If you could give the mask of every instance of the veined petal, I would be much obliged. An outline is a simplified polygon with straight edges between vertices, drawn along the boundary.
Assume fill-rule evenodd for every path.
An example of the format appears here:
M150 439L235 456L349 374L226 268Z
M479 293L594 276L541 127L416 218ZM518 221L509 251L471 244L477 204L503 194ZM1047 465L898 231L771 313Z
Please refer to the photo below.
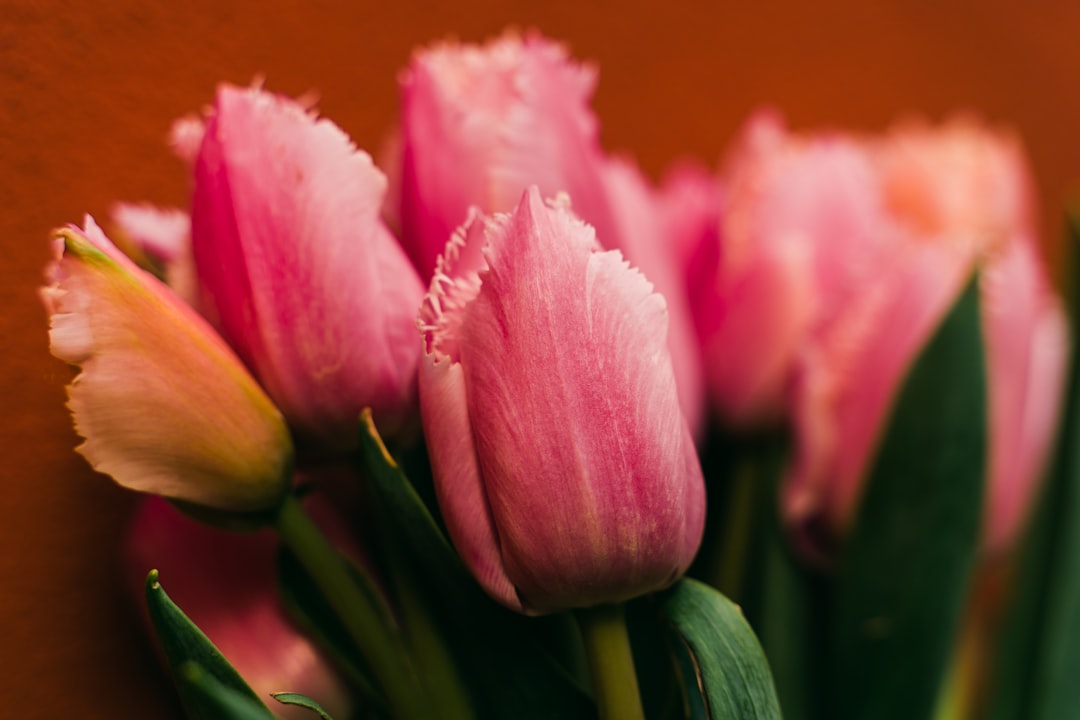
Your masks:
M292 456L291 441L280 414L217 334L164 285L123 256L88 217L85 230L59 230L55 239L56 259L47 272L51 284L41 292L51 318L50 342L54 355L83 369L68 390L77 432L87 441L78 448L94 467L127 487L222 510L247 512L273 508L284 492Z
M486 591L504 605L520 611L522 606L515 589L503 567L500 544L482 482L475 449L462 366L445 357L435 360L431 354L421 359L419 375L422 414L427 445L438 448L431 456L433 473L441 480L436 485L439 504L455 546L466 564Z
M300 436L320 446L341 449L355 442L354 425L362 407L372 407L377 420L388 430L403 419L412 402L419 349L413 325L423 292L418 276L379 216L386 182L367 154L357 150L341 130L326 120L318 120L296 103L259 90L222 86L195 164L196 183L192 212L194 256L209 313L219 319L220 328L283 411Z

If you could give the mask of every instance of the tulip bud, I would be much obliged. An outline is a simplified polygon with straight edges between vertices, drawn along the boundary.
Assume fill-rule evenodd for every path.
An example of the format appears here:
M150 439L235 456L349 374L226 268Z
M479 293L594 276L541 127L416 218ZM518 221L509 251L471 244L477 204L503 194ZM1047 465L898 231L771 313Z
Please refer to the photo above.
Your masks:
M990 439L987 495L983 523L984 547L988 552L1003 551L1011 545L1026 518L1037 489L1055 427L1063 390L1068 339L1064 313L1040 262L1033 213L1032 184L1021 143L1013 134L983 126L971 118L956 118L936 129L916 122L903 123L874 148L890 210L919 235L920 241L951 245L979 257L981 264L982 325L986 343Z
M722 208L718 236L709 239L718 247L701 247L692 260L711 261L710 272L693 270L691 303L702 348L706 375L715 408L728 424L739 427L753 427L778 421L785 414L794 365L808 335L826 308L852 301L858 278L864 277L881 244L881 228L887 224L871 164L852 138L833 136L802 138L789 135L776 117L762 113L751 120L722 172L723 191L715 194Z
M862 152L874 169L873 187L888 215L877 233L884 250L871 258L872 272L863 276L855 302L826 304L799 360L792 398L798 450L785 493L785 513L793 526L812 524L842 538L855 512L872 456L905 373L968 279L978 266L988 385L988 476L983 528L983 551L994 552L1009 548L1032 503L1052 436L1063 386L1066 333L1063 313L1038 262L1031 217L1029 183L1018 144L1011 138L968 121L954 121L938 129L907 125L880 140L863 142Z
M370 406L383 426L391 429L404 420L412 405L418 349L413 322L424 291L413 267L379 217L386 183L368 155L357 150L339 128L315 117L295 102L258 90L222 86L206 123L194 167L195 185L192 209L192 244L204 309L276 402L299 437L320 448L343 450L355 443L355 426L361 409Z
M348 717L351 704L346 686L309 639L288 620L277 590L277 568L278 542L270 529L249 533L232 533L212 528L189 518L158 498L147 498L135 516L127 544L127 561L133 581L133 595L141 600L144 594L142 579L150 568L157 568L167 581L171 598L210 639L258 695L269 701L270 692L298 692L313 698L336 717ZM309 711L283 705L274 707L275 714L297 720L310 717Z
M657 195L631 161L607 158L599 143L598 122L589 105L597 81L594 68L573 61L563 46L537 35L508 33L482 47L446 43L418 52L401 79L402 111L399 203L403 243L424 277L429 277L445 244L473 206L487 214L512 211L525 188L535 183L545 198L566 192L573 200L574 213L594 227L605 248L619 248L627 260L646 273L667 302L670 325L669 340L683 409L694 431L701 425L703 380L698 350L675 249L671 245Z
M440 505L453 541L481 585L501 603L525 613L540 613L620 601L668 586L684 573L700 544L704 519L704 484L692 437L679 407L667 338L666 304L639 272L629 268L617 251L601 252L591 229L558 204L546 206L532 186L511 215L498 215L483 228L474 220L447 245L420 314L427 351L420 370L421 409Z
M598 165L602 158L598 138L598 123L588 105L596 83L595 69L572 62L563 46L532 32L524 37L510 32L482 47L449 42L417 52L401 79L402 140L401 199L402 240L424 278L429 277L450 236L465 220L470 205L486 213L510 212L527 186L535 183L546 197L565 191L573 198L577 213L593 224L601 223L604 242L610 242Z
M282 417L236 357L205 321L176 297L165 285L124 257L88 217L85 230L67 229L58 231L55 242L56 258L46 272L51 284L41 290L51 321L51 350L57 357L83 369L68 389L77 432L86 440L78 449L97 470L111 476L123 486L218 510L245 513L274 509L286 491L292 458L292 445Z

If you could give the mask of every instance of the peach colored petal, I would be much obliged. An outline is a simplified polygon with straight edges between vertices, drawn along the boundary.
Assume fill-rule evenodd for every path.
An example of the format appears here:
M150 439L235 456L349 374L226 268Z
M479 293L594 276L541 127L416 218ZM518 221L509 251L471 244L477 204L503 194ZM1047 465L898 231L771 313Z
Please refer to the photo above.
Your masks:
M272 508L283 494L291 460L291 442L280 415L235 356L210 327L164 285L123 256L88 217L85 230L65 229L56 233L56 259L47 272L51 284L41 292L51 319L50 339L54 355L83 369L68 390L77 431L86 441L78 448L94 467L126 487L224 510L255 511Z

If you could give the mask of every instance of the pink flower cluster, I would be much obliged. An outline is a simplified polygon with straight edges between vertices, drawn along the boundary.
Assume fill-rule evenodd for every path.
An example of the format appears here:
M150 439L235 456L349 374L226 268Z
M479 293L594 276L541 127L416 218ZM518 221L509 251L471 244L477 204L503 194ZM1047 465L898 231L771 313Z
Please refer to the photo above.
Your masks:
M1062 394L1067 343L1064 314L1039 262L1029 177L1017 139L962 117L935 128L913 122L898 125L883 136L790 133L776 117L764 113L749 121L710 192L717 199L700 226L699 263L688 283L715 409L730 423L741 428L784 419L795 429L796 450L783 498L784 515L797 534L806 526L826 535L808 542L825 546L842 537L857 507L860 488L900 383L920 349L975 270L979 270L987 360L990 454L983 543L988 552L1007 549L1027 514L1053 433ZM804 548L815 554L827 550L820 546Z
M1025 518L1056 419L1066 341L1062 312L1038 260L1028 176L1015 138L965 118L939 126L901 125L880 136L791 133L771 114L752 118L717 173L684 166L655 188L629 160L604 153L589 103L597 75L541 36L508 34L482 47L446 43L417 52L401 79L401 119L386 175L334 125L300 104L258 88L221 87L206 115L176 124L173 144L191 168L191 212L121 205L112 219L133 256L147 259L159 277L134 265L92 224L59 231L46 299L54 354L83 368L69 391L84 454L94 466L129 487L230 513L272 512L298 465L352 451L359 412L370 406L381 429L392 434L421 419L442 512L455 545L479 582L501 603L530 614L618 601L668 586L685 572L702 539L705 487L695 448L710 412L736 429L790 424L796 449L783 494L783 514L795 534L812 523L841 540L857 506L861 482L904 373L974 270L980 274L988 358L990 453L984 545L992 552L1007 547Z

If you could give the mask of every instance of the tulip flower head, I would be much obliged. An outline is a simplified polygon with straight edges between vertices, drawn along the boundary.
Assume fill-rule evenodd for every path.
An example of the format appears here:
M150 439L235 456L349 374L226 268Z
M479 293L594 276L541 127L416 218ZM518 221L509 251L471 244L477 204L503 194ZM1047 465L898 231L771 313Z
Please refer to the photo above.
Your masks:
M785 416L794 366L807 338L829 307L853 301L856 279L865 277L881 244L881 230L887 223L870 164L853 139L841 136L800 137L787 131L776 116L762 112L751 119L721 173L722 190L715 193L721 208L718 231L690 260L711 262L712 273L691 269L692 305L714 407L727 424L737 428L753 428L775 423Z
M292 444L281 415L214 330L162 283L127 259L88 217L84 230L70 228L56 232L55 259L46 272L51 283L41 293L51 319L50 339L53 354L83 370L69 387L69 401L77 431L86 441L78 448L94 468L130 488L218 510L246 513L273 509L285 493L292 463Z
M567 191L578 208L603 206L597 166L602 157L598 137L598 122L588 106L596 84L595 69L571 61L564 46L534 33L523 36L510 32L482 47L448 42L417 52L401 79L402 113L402 242L425 277L429 277L452 232L464 222L470 205L488 214L511 211L527 186L535 183L546 197ZM582 215L596 225L591 212Z
M513 213L470 223L447 245L421 312L420 323L427 349L420 371L421 408L440 505L451 535L466 564L489 593L505 605L530 614L620 601L668 586L684 573L700 544L704 519L704 484L691 433L680 410L666 334L665 302L638 271L631 269L617 251L601 252L591 228L575 218L562 203L545 204L535 186L527 190Z
M187 149L197 139L200 144L194 163L195 184L191 215L193 253L204 309L281 409L298 438L324 449L345 450L355 442L355 425L361 409L370 406L383 427L389 430L403 421L414 400L416 364L420 353L413 322L424 291L415 270L379 216L387 181L366 153L357 150L338 126L315 117L297 102L259 90L222 86L201 135L189 128L178 143Z
M811 525L823 530L827 541L842 539L856 511L872 455L906 373L972 273L979 269L988 388L988 473L983 528L983 551L996 552L1009 548L1032 504L1051 439L1063 388L1066 335L1064 315L1040 265L1030 209L1030 184L1019 146L1013 138L968 120L955 120L937 129L908 123L882 138L862 141L860 153L875 171L868 187L885 210L876 231L882 250L869 258L873 270L856 281L858 303L826 303L798 359L791 399L798 450L785 493L785 513L792 526Z
M701 427L703 378L697 344L678 264L662 214L658 195L631 161L606 157L599 142L599 122L589 105L596 85L596 69L573 60L564 46L532 32L522 35L510 32L480 47L448 42L417 52L401 80L401 122L398 197L402 241L423 276L429 277L452 232L465 221L470 206L488 215L513 211L523 191L534 183L545 198L567 193L573 200L574 213L594 227L604 248L618 248L627 260L647 275L668 305L670 347L683 409L695 433Z

